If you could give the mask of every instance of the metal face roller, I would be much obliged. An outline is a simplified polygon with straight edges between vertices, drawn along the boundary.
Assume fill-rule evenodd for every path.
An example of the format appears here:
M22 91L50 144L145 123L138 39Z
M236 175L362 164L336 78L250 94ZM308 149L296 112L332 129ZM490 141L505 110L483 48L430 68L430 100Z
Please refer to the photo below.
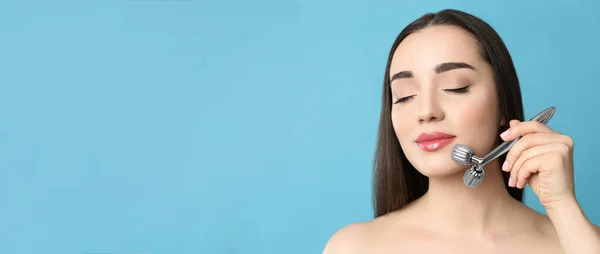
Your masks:
M452 160L459 164L464 165L469 165L473 162L477 163L481 163L482 162L482 158L480 158L474 155L474 153L473 149L465 145L461 144L458 144L454 146L451 154Z
M472 188L476 187L482 182L485 175L483 168L480 164L476 164L472 166L465 172L465 173L463 177L463 182L468 186Z
M468 187L475 188L482 182L485 175L484 170L484 165L504 154L509 151L512 147L521 137L519 137L512 141L508 142L504 142L482 158L475 156L473 149L463 144L458 144L454 146L451 153L451 157L453 161L461 165L469 165L474 162L475 164L466 171L463 177L463 181ZM532 121L536 121L547 124L554 114L556 110L556 108L552 106L544 110L529 120Z

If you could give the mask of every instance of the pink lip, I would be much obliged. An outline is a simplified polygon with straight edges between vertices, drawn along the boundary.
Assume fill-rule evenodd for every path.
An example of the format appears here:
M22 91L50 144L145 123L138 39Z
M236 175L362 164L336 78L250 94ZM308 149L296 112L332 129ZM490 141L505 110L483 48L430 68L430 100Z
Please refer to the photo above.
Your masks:
M423 150L429 152L438 150L448 145L454 140L455 136L448 134L440 132L435 132L431 133L422 133L416 140L417 145Z

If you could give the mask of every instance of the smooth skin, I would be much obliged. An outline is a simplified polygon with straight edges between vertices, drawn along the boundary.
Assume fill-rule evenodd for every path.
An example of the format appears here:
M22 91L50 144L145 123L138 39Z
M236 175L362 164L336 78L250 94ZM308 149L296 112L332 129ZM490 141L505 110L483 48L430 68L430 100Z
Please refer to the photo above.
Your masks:
M391 117L395 133L409 162L430 179L429 190L425 195L399 210L368 221L350 224L337 231L326 244L323 254L385 253L600 253L600 229L587 219L575 197L573 179L573 139L536 122L511 120L507 135L499 136L497 132L506 119L501 119L491 67L481 58L477 42L470 34L455 26L433 26L409 35L395 51L390 68L390 79L399 72L411 73L391 82L393 102ZM449 155L454 144L466 144L473 148L477 156L483 156L501 142L511 140L522 136L507 155L507 165L501 166L497 159L486 165L486 178L479 187L472 189L463 184L462 177L466 168L453 162ZM511 173L511 186L522 188L529 184L549 215L541 214L510 197L504 185L501 169ZM441 131L456 136L454 141L440 150L429 152L420 149L414 141L421 132ZM469 65L451 64L452 68L438 68L448 63L465 63Z

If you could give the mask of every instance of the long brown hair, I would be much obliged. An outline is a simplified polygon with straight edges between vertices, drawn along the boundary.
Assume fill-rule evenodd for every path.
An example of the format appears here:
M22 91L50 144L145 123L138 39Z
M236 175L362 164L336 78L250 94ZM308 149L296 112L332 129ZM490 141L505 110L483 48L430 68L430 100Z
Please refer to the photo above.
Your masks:
M415 169L405 156L393 129L391 118L392 99L389 78L389 69L394 52L403 39L412 33L427 27L437 25L452 25L457 26L472 34L478 41L482 58L492 67L502 119L505 119L505 124L498 130L507 129L511 119L523 120L524 116L519 80L510 55L503 41L493 28L482 20L470 14L456 10L447 9L436 13L429 13L422 16L408 25L397 37L390 50L385 71L382 98L382 104L374 164L373 184L374 208L375 218L399 209L425 194L429 186L428 178ZM511 188L506 185L509 194L522 203L523 189ZM505 184L509 176L507 172L502 172ZM505 154L497 159L503 164L505 158Z

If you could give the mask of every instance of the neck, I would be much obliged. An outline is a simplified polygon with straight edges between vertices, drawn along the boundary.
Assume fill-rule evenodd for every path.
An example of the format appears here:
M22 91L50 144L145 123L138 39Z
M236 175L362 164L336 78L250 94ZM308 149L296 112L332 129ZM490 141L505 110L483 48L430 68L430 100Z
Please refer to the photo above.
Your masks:
M429 189L422 199L425 211L431 215L429 218L435 218L432 222L440 226L445 225L444 228L448 228L466 230L473 232L483 232L495 223L503 223L502 218L508 218L510 211L516 203L506 189L498 160L485 165L485 177L482 183L476 188L469 188L464 184L462 178L465 171L461 171L451 176L437 177L429 177Z

